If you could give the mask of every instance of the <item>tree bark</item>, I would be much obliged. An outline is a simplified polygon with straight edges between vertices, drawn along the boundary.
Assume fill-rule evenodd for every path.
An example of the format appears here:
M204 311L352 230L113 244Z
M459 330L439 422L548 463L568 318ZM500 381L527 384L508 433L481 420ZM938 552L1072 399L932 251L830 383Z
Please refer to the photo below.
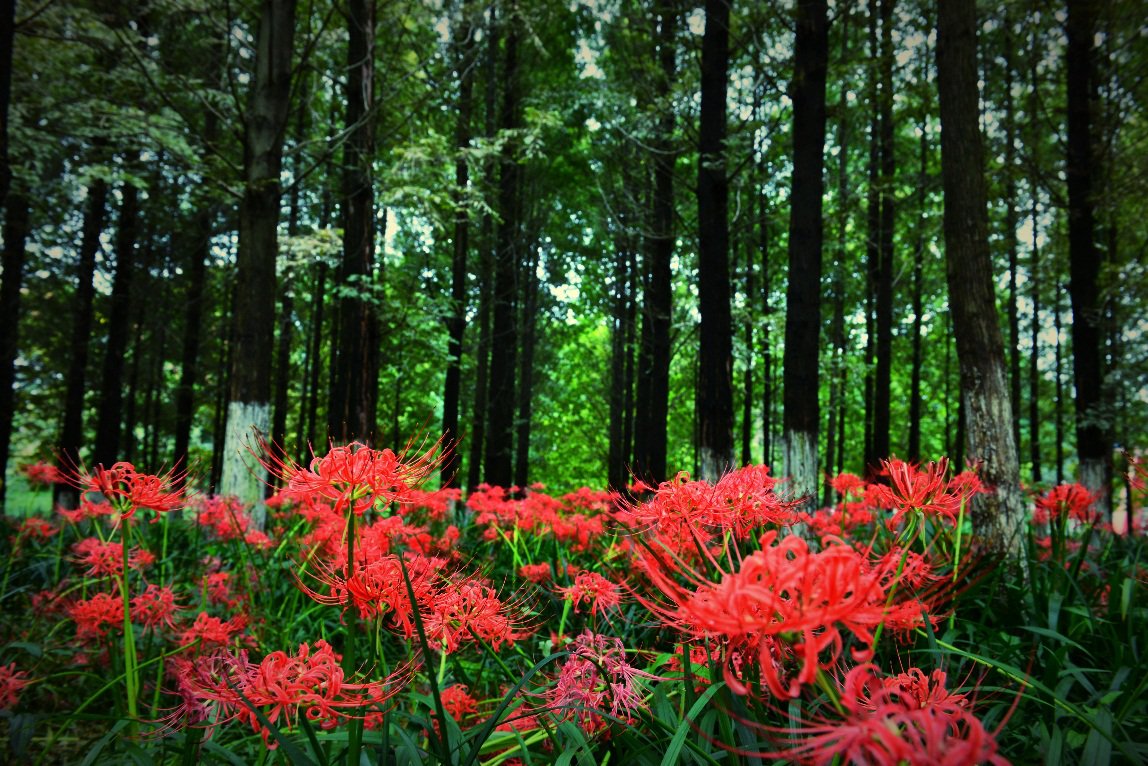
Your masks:
M378 393L379 353L379 325L373 297L370 292L375 263L375 213L371 169L374 146L373 91L375 16L375 0L350 0L348 19L348 65L346 124L348 135L343 158L343 256L340 278L343 288L353 294L344 294L338 302L339 328L335 384L329 415L330 436L337 441L370 441L375 435Z
M918 217L912 279L912 302L913 320L911 334L911 348L912 358L909 409L908 459L915 462L921 459L922 396L921 391L923 360L922 334L923 292L923 269L925 257L925 223L927 216L927 196L929 144L927 130L927 121L923 112L920 125L918 178L917 183L917 203Z
M514 483L523 492L529 485L530 452L529 448L532 425L532 413L535 349L537 340L538 302L539 281L537 276L538 258L538 247L530 247L534 255L526 260L520 281L522 285L521 338L521 353L519 364L515 432L516 437Z
M881 0L879 9L881 22L879 125L880 179L878 192L880 215L877 248L878 259L875 298L876 362L874 386L873 457L880 459L888 458L890 454L892 351L893 280L894 262L893 235L895 216L894 174L895 170L893 115L893 50L891 37L893 22L894 0Z
M1032 224L1033 228L1029 274L1031 286L1032 316L1030 322L1030 336L1032 349L1029 358L1029 381L1028 423L1031 470L1033 484L1039 483L1042 479L1039 397L1039 388L1040 376L1038 362L1040 355L1040 347L1039 332L1041 328L1039 248L1037 234L1038 228L1035 192L1032 201Z
M519 339L516 326L517 288L516 282L520 232L519 195L521 170L518 164L516 140L507 139L502 154L499 180L498 207L502 220L498 228L492 313L491 355L489 371L489 395L484 467L485 480L489 485L509 487L512 481L513 424L515 408L515 372ZM502 129L508 131L519 128L521 107L518 89L518 20L513 6L505 22L508 30L504 55L503 98L500 120Z
M700 314L697 400L699 473L701 478L715 480L733 465L732 336L728 227L728 189L725 149L729 53L730 0L705 0L706 21L701 54L701 92L697 199L699 224L698 277L698 302Z
M248 450L254 448L254 433L267 434L270 424L271 371L275 321L277 230L280 214L280 179L284 138L288 115L296 0L264 0L257 34L255 59L245 123L244 156L244 195L240 206L236 288L241 300L236 301L226 429L221 476L221 494L233 495L253 507L252 520L257 528L262 528L265 515L261 487L266 477Z
M28 197L20 191L13 191L8 197L4 221L2 263L2 282L0 286L0 325L6 329L0 336L0 516L4 513L6 493L6 470L9 457L14 420L15 390L15 361L19 347L19 321L21 313L21 292L26 256L26 245L30 230L30 205Z
M10 137L9 118L11 95L11 81L13 62L16 0L3 0L0 10L0 207L6 207L12 180L12 174L10 158ZM3 494L0 488L0 508L2 508ZM0 473L0 485L3 485L3 474ZM1 473L4 466L0 465Z
M80 451L84 444L83 425L87 367L94 308L94 289L93 278L96 266L96 255L100 248L100 237L103 230L108 189L105 181L97 179L88 189L88 197L79 252L76 289L68 368L65 383L64 415L59 445L58 467L65 472L73 472L80 464ZM76 508L80 500L75 488L65 484L55 484L53 494L54 504L66 508Z
M796 496L815 502L818 485L819 365L821 306L820 284L822 268L823 225L822 215L824 148L826 126L826 79L828 52L828 10L826 0L798 0L795 45L795 71L792 85L794 154L788 245L789 262L783 371L784 381L784 464Z
M455 73L459 83L457 119L455 129L455 148L454 231L451 273L451 314L448 320L448 359L444 385L443 406L443 437L448 450L441 468L441 486L460 487L459 467L461 462L460 448L459 407L461 388L461 363L466 323L467 301L467 261L469 245L469 212L466 202L469 174L468 161L464 152L470 145L473 104L474 60L475 45L470 17L473 10L470 2L463 4L461 21L455 31L457 50Z
M214 217L213 210L205 201L195 215L190 250L187 289L185 297L184 332L182 343L180 380L175 393L175 435L174 464L184 468L188 467L191 430L194 418L194 401L195 385L198 380L200 341L203 306L207 273L207 262L211 255Z
M989 547L1019 558L1023 551L1025 508L1020 488L1017 452L1011 429L1011 410L1003 345L997 318L988 240L988 221L982 138L979 127L975 0L938 0L937 69L940 101L942 168L944 192L944 235L949 296L960 371L961 399L969 457L982 462L981 479L996 491L975 497L971 511L974 525L984 534Z
M1102 374L1102 338L1098 283L1100 260L1095 243L1093 171L1094 167L1092 102L1095 88L1092 51L1095 28L1095 4L1089 0L1070 0L1067 4L1067 175L1070 277L1069 290L1073 320L1071 327L1075 389L1075 419L1080 482L1090 490L1100 494L1102 506L1109 505L1110 460L1111 441L1102 422L1101 408Z
M131 310L132 284L138 235L139 189L125 181L121 193L122 197L115 241L116 267L110 300L111 304L102 370L96 432L92 462L109 466L120 459L120 439L123 420L122 404L123 400L122 373L128 338L131 331Z
M676 3L672 0L660 0L658 7L658 51L659 76L655 85L656 102L660 110L656 135L652 142L653 183L654 187L651 204L651 228L644 244L646 280L643 297L641 343L638 370L638 416L636 426L635 475L655 486L666 478L669 372L671 355L672 289L671 263L674 249L674 167L678 156L673 144L675 116L671 98L676 71L675 55L677 16Z

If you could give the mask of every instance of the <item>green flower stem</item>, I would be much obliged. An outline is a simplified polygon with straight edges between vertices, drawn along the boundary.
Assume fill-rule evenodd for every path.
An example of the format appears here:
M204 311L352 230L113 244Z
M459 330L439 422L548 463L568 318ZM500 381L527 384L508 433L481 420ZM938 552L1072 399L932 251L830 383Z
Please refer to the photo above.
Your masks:
M817 685L824 691L837 713L844 717L846 714L846 710L841 702L840 697L832 681L826 672L822 668L818 667L816 678Z
M123 605L123 616L124 632L123 645L125 684L127 703L127 713L130 721L129 730L133 735L139 719L138 710L139 676L137 666L138 662L131 619L129 590L128 585L128 561L130 540L128 519L121 513L120 523L122 547L122 569L118 583Z
M909 550L908 544L903 547L901 556L899 560L893 583L888 594L881 621L878 625L874 633L872 644L872 648L875 649L880 639L885 624L884 620L894 601L899 585Z
M345 626L344 659L344 671L348 677L357 671L356 643L359 620L349 590L346 597L347 608ZM359 765L364 721L361 717L352 717L349 723L347 763L353 766ZM354 514L355 499L353 492L346 511L347 515L346 531L347 535L347 559L346 570L348 580L354 573L355 512Z

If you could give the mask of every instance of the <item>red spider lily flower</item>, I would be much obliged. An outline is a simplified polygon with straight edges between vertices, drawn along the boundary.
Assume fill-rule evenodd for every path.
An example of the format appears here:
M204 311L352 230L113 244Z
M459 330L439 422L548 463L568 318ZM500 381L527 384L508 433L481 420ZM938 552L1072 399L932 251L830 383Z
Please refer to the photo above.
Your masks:
M266 721L280 728L289 727L302 715L323 730L330 730L353 717L362 717L367 709L384 704L409 683L413 667L404 666L384 679L359 683L349 681L339 663L341 658L326 641L320 639L312 646L302 643L297 653L273 652L257 664L249 662L245 653L235 655L220 653L198 661L176 662L177 691L183 702L168 720L183 718L194 726L204 724L209 733L222 722L236 720L245 723L262 736L267 749L276 749L278 742L256 714L257 708Z
M589 604L591 614L596 615L617 607L621 604L621 594L619 586L598 573L586 569L577 573L574 584L568 587L558 589L559 594L566 600L572 601L576 612L583 601Z
M411 503L416 499L415 490L431 475L438 470L442 460L441 439L420 455L410 455L411 444L398 453L388 449L373 449L359 442L332 447L326 456L313 458L308 468L303 468L288 460L270 459L265 464L273 476L282 481L285 488L281 493L285 498L298 501L329 500L334 502L336 513L343 513L348 507L360 516L370 507L392 503Z
M797 697L803 685L813 683L819 668L833 667L843 653L843 628L862 645L852 653L858 660L870 655L878 624L894 630L904 630L922 625L927 604L917 598L902 596L888 604L889 592L895 586L897 560L887 558L876 563L844 542L827 537L822 551L812 552L804 539L794 534L778 541L776 530L762 535L761 548L743 559L737 571L723 574L720 583L710 582L694 571L678 571L689 584L683 587L664 567L651 566L646 573L660 597L640 600L668 625L697 638L725 637L727 652L732 649L757 653L764 682L776 697ZM787 684L782 683L781 672L791 650L802 663L798 674ZM728 661L726 680L734 691L744 694L749 690L730 675Z
M78 565L87 567L84 574L91 577L120 577L123 572L123 543L108 541L102 541L98 538L90 537L79 541L71 547L76 556L75 560ZM155 556L142 548L132 548L128 555L128 567L140 572L154 564Z
M521 566L519 570L519 575L524 579L536 584L540 584L549 581L552 577L552 573L550 564L545 562L538 564L526 564Z
M54 510L71 523L76 524L87 519L94 519L103 516L110 516L116 512L109 502L95 502L84 495L80 500L79 507L73 511L59 506Z
M173 618L180 607L175 603L175 594L170 588L153 584L149 584L143 593L138 594L131 599L130 603L131 607L130 612L133 621L149 629L157 630L161 627L175 628Z
M453 653L464 643L473 642L476 637L489 644L497 652L504 643L510 645L530 633L521 629L514 610L497 597L495 589L473 577L459 581L448 580L437 591L421 616L428 640L440 644L446 653Z
M760 465L744 467L726 474L714 485L704 481L691 481L687 473L681 472L673 480L661 483L650 500L635 506L625 507L617 514L618 520L636 530L656 529L659 534L690 540L709 535L703 529L716 532L732 531L738 539L746 539L752 530L767 524L786 526L795 520L796 503L781 500L774 491L778 479L769 476L769 467Z
M79 475L78 486L84 493L99 493L126 519L134 515L136 510L147 509L160 513L168 512L181 508L185 499L181 486L184 482L185 474L172 472L163 475L145 474L138 471L130 462L117 462L110 469L100 465L89 475Z
M946 457L923 468L895 459L883 461L883 473L888 475L892 486L877 485L873 490L878 506L893 508L894 513L887 521L888 529L894 529L903 515L909 512L916 512L927 516L940 517L954 526L961 508L974 494L985 491L980 482L966 472L951 480L947 478L949 463Z
M862 664L848 671L841 690L841 711L838 716L805 723L796 720L790 728L773 730L785 734L786 749L762 755L801 764L862 763L874 766L965 766L969 764L989 764L1004 766L1009 762L998 753L995 739L972 712L965 695L953 695L944 689L944 673L936 670L928 680L918 668L892 679L881 678L873 664Z
M77 601L66 608L67 614L76 624L78 641L82 643L103 638L107 633L108 627L122 632L124 617L124 605L121 599L108 593L99 593L91 598Z
M1035 501L1033 520L1035 524L1045 524L1065 516L1080 523L1091 525L1099 522L1101 518L1095 507L1098 497L1080 484L1073 483L1057 485Z
M17 705L22 691L31 682L26 672L17 670L14 662L6 666L0 666L0 710L10 710Z
M830 484L834 491L843 497L847 497L850 495L857 497L863 495L866 487L864 480L853 473L843 472L830 479Z
M239 604L239 600L233 594L230 583L232 573L223 571L206 574L203 581L208 603L220 605L233 609Z
M23 520L17 529L15 540L20 541L27 539L34 539L42 541L48 540L60 530L50 522L38 516L29 516Z
M460 728L466 729L472 724L472 720L478 713L478 702L469 692L468 686L464 684L455 684L441 691L440 697L444 710L459 724ZM437 718L434 722L436 733L438 733L439 722Z
M627 661L625 648L621 639L585 631L569 645L570 657L563 662L556 683L545 695L551 708L556 710L561 720L572 720L586 733L594 733L607 728L608 721L604 714L623 721L633 720L634 714L645 705L638 682L642 678L654 677L639 670Z
M178 642L180 646L185 647L198 643L200 649L220 648L229 646L236 637L246 626L248 621L244 615L238 615L226 621L203 612L199 612L193 624L180 634Z
M66 481L63 475L55 465L43 462L32 463L20 465L18 469L25 477L30 485L34 487L44 487L58 483L62 483Z

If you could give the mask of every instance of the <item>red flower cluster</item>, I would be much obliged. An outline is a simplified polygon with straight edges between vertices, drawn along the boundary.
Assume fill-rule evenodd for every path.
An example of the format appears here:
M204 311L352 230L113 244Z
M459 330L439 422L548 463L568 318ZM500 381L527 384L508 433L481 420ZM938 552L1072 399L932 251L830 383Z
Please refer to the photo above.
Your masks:
M894 513L887 521L888 529L895 529L903 515L910 512L916 512L925 516L940 517L950 524L955 525L961 508L975 495L986 491L973 471L966 471L948 479L949 463L946 457L936 462L931 462L924 468L896 459L882 461L883 471L890 478L890 486L874 485L875 500L879 505L893 509Z
M564 599L572 601L576 612L580 603L585 602L590 605L590 612L595 615L617 607L621 604L621 594L619 586L596 572L588 570L582 570L577 573L574 584L557 590Z
M10 710L18 704L20 693L31 682L26 672L17 670L15 662L5 666L0 666L0 710Z
M179 608L175 601L175 595L171 588L149 583L144 591L133 597L130 602L132 620L146 628L157 630L162 627L174 629L174 615Z
M548 703L566 720L572 720L585 732L593 734L609 726L603 712L615 719L630 720L638 709L644 706L637 681L650 676L629 664L623 642L617 638L586 632L575 638L569 649L571 653L562 666L555 684L547 694Z
M1040 526L1065 517L1083 524L1089 525L1099 523L1101 516L1095 509L1097 497L1082 485L1074 483L1057 485L1036 500L1032 521Z
M130 462L117 462L110 469L99 465L90 475L80 477L79 488L86 493L100 493L125 519L131 517L138 509L149 509L157 512L168 512L180 508L184 501L183 490L176 487L181 477L171 472L163 475L145 474L137 471Z
M105 542L93 536L79 541L71 547L76 556L75 562L80 566L86 567L84 574L91 577L119 577L123 574L124 554L122 543L109 541ZM128 568L142 570L148 568L155 562L155 556L142 548L132 548L128 553Z
M720 582L714 583L691 571L676 571L684 576L689 586L681 586L670 569L651 566L648 571L651 582L667 601L646 600L646 605L668 625L696 637L724 637L727 649L758 655L762 676L772 693L779 697L798 697L802 686L814 682L818 668L834 666L843 651L843 627L863 646L852 653L859 659L870 655L875 631L879 625L901 630L921 626L927 605L917 598L905 597L887 603L896 579L897 558L888 556L876 562L841 541L826 538L822 551L813 552L803 538L792 535L779 540L775 530L761 536L761 549L743 558L737 571L724 574ZM791 650L801 658L801 668L787 686L781 676L782 662ZM727 683L742 694L749 690L729 674L727 659Z
M25 476L29 484L35 487L45 487L65 480L58 468L54 465L43 462L39 462L20 465L18 470Z
M357 441L345 446L333 447L324 457L314 457L307 469L288 461L268 466L274 475L283 481L285 488L280 494L283 498L306 503L321 500L333 501L335 513L344 513L349 507L359 516L369 508L393 503L411 503L418 497L416 490L438 466L437 443L421 455L409 458L406 452L396 453L389 449L375 450Z
M259 709L270 723L279 727L289 727L301 714L324 730L330 730L352 717L365 717L368 710L377 709L403 688L409 680L411 669L406 667L382 680L349 684L340 665L340 658L326 641L319 639L313 648L304 642L294 656L281 651L269 654L258 664L249 662L244 652L234 655L224 652L197 659L178 658L172 662L172 672L182 704L173 714L173 720L184 718L193 725L203 725L210 733L220 724L235 719L245 723L262 736L268 749L275 749L278 743L261 723L254 709Z
M862 664L850 670L844 680L841 696L842 713L839 719L827 720L785 732L791 735L786 750L767 755L800 764L861 763L873 766L962 766L987 763L1002 766L1009 762L998 754L994 737L971 712L969 702L964 695L949 693L945 688L945 672L938 670L928 677L916 667L894 678L882 678L873 664Z

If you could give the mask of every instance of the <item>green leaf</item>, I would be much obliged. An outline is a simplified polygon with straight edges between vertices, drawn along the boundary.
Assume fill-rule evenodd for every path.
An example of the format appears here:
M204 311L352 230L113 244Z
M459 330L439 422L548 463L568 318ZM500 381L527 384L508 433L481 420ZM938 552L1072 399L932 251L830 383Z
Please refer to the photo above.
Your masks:
M690 730L690 724L702 711L706 706L711 698L725 685L723 681L712 685L696 700L678 726L661 761L662 766L672 766L676 764Z

